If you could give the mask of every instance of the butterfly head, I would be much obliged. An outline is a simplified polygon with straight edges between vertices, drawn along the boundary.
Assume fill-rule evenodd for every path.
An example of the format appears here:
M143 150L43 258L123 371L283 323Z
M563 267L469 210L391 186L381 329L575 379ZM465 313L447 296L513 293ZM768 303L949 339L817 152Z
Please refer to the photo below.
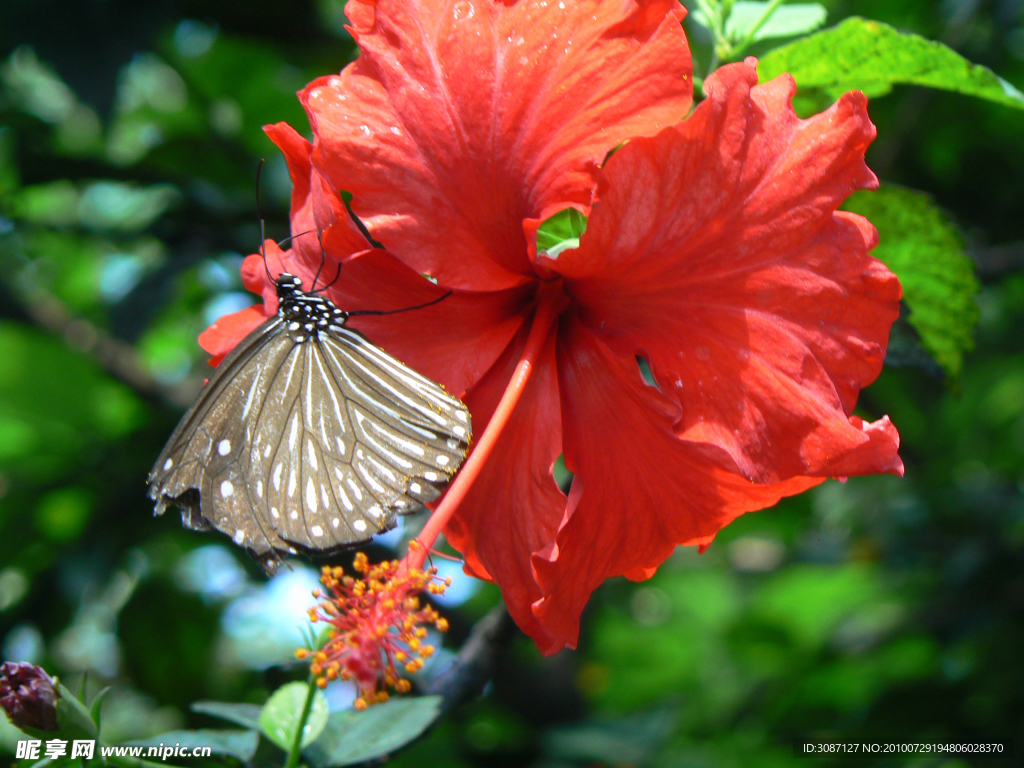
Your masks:
M340 310L326 297L302 290L302 279L287 273L282 273L275 282L279 303L279 315L286 321L288 334L297 344L312 338L319 338L321 333L331 330L340 330L347 318L347 314Z
M279 275L275 282L276 291L279 301L283 301L289 297L294 297L303 293L302 286L302 280L298 277L286 272Z

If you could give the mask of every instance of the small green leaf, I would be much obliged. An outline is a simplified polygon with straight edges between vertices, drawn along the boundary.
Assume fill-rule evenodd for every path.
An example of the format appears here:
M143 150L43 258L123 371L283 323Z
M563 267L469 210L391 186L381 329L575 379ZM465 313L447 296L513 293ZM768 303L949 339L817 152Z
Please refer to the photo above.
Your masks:
M262 707L257 705L209 701L198 701L191 705L192 711L208 715L240 725L253 730L259 730Z
M329 768L365 762L392 753L422 734L439 715L442 698L437 696L394 699L382 704L372 706L362 712L352 709L332 712L322 735L302 754L314 768Z
M101 723L101 713L102 703L105 697L112 688L112 686L107 686L100 690L93 699L90 705L90 714L93 720L97 725L99 727ZM83 679L86 677L83 674Z
M537 249L545 252L548 257L554 260L562 251L579 247L579 238L586 231L587 218L573 207L559 212L546 220L539 227L537 233Z
M85 705L80 701L62 684L55 681L55 688L59 697L56 704L57 723L61 731L67 734L71 734L72 738L81 738L77 734L84 734L84 738L95 739L98 734L98 729Z
M127 742L128 746L159 747L178 747L189 750L199 747L209 747L212 754L225 755L236 758L244 763L251 760L257 749L259 736L257 732L252 730L222 730L202 729L200 730L184 730L167 732L147 739Z
M853 17L834 27L771 51L760 60L758 70L762 83L786 71L792 74L801 89L818 89L832 101L846 91L857 88L870 97L884 96L897 84L926 86L983 98L1008 106L1024 109L1024 93L983 66L973 64L945 45L912 34L902 33L886 24Z
M823 25L827 17L827 10L820 3L796 3L780 5L754 33L750 42L768 39L790 37L810 33ZM749 32L762 17L769 3L740 0L735 3L725 25L726 34L731 41L744 41Z
M975 298L979 288L972 262L964 253L963 244L954 226L926 194L893 185L886 185L876 192L858 192L843 207L867 217L879 231L880 243L873 253L899 277L903 287L903 301L911 312L907 319L919 334L922 345L953 380L962 372L963 355L974 347L973 333L979 319L979 310Z
M309 689L308 683L297 681L283 686L276 691L265 704L259 717L259 726L263 733L273 742L286 751L291 748ZM325 696L320 690L316 690L311 708L302 735L301 746L307 746L320 735L328 721L329 711Z

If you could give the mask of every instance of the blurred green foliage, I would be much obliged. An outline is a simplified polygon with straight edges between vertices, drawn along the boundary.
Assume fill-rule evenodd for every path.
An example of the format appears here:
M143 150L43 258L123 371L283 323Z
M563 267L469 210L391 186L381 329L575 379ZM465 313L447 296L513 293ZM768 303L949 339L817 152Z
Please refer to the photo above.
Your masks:
M266 583L249 559L218 537L184 532L174 516L154 520L144 493L144 476L208 367L195 337L213 318L253 301L240 287L239 260L258 243L254 180L258 159L267 157L262 191L268 236L285 237L290 186L284 162L259 127L283 119L305 133L308 126L293 92L318 75L340 70L355 52L341 20L342 0L277 4L16 0L0 9L0 656L39 662L71 682L88 671L91 687L114 685L103 716L107 741L143 738L175 728L219 727L220 721L187 708L197 698L262 704L278 686L303 674L288 661L312 576L301 569ZM1024 740L1024 255L1024 113L986 101L898 85L870 106L880 133L868 160L893 195L932 200L921 215L933 224L882 221L888 209L872 213L884 235L922 227L941 235L930 250L904 251L895 235L882 248L924 274L942 259L953 259L968 296L975 289L962 250L971 255L981 283L976 300L919 304L906 281L909 316L896 327L889 367L860 400L865 416L890 415L902 434L907 476L836 481L729 526L704 556L681 550L648 583L611 582L597 592L586 615L580 650L543 660L525 639L507 649L485 698L454 712L391 762L399 766L796 766L792 740L812 736L865 740ZM825 3L830 26L855 13L946 44L1019 86L1024 80L1024 17L1017 1L837 0ZM454 650L498 596L490 586L446 612L453 626L446 643ZM687 23L699 69L711 57L707 36ZM960 767L972 758L899 761L903 765ZM0 720L0 750L10 751L16 735ZM346 705L345 692L327 690L334 711ZM230 742L224 751L245 757L252 744ZM836 759L827 764L866 766L893 762ZM754 40L754 54L779 41Z

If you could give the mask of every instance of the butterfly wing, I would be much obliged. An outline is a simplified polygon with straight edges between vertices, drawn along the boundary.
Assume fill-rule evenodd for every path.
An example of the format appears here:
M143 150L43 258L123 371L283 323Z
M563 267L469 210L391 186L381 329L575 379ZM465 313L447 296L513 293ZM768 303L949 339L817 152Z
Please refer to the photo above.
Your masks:
M277 450L255 447L268 444L259 425L252 457L255 477L267 478L263 487L257 485L257 503L278 534L290 543L307 551L328 551L365 540L395 525L395 514L405 514L436 498L465 457L470 433L469 410L440 386L406 367L351 329L339 328L304 343L294 366L302 381L298 393L268 398L268 408L285 413L283 438Z
M192 529L207 530L213 527L226 533L265 564L266 557L276 565L279 553L289 552L289 548L251 503L248 453L253 440L253 427L261 410L265 410L265 390L274 385L296 351L296 346L283 331L281 319L274 317L248 335L220 364L196 401L179 423L149 475L149 495L155 502L155 514L163 514L169 502L181 506L183 524Z
M158 515L170 500L181 505L186 526L219 528L245 547L270 572L283 554L299 548L312 552L327 552L362 541L395 525L394 515L411 512L438 496L466 455L471 427L468 409L439 385L407 368L353 330L341 326L296 344L279 321L271 320L252 333L222 364L200 398L179 425L150 476L150 496L156 500Z

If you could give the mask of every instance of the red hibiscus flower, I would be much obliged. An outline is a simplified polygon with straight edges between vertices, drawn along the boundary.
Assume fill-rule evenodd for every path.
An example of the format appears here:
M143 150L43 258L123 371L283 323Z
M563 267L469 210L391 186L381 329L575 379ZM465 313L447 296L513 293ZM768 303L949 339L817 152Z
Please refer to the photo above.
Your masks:
M874 132L862 93L848 93L822 115L800 121L790 107L794 84L787 75L758 87L754 60L721 68L704 83L708 96L690 116L690 62L676 0L470 2L351 0L347 9L362 56L339 75L317 80L300 93L315 131L312 147L282 125L269 130L288 158L295 186L292 232L319 231L331 262L344 261L342 277L329 294L343 308L389 308L422 303L443 290L416 275L426 271L456 293L428 310L352 322L399 358L462 395L482 436L434 519L465 558L468 573L498 583L514 618L546 654L577 643L580 614L592 590L611 575L646 579L679 544L706 546L730 520L836 476L902 471L896 432L886 417L870 424L851 414L858 394L881 370L889 328L898 313L900 283L870 252L878 235L864 218L835 210L851 192L878 184L863 159ZM248 260L246 286L265 294L265 308L223 320L201 339L212 353L225 352L275 304L261 261ZM536 229L543 219L570 206L590 216L580 247L550 258L536 250ZM270 254L271 267L310 277L321 262L319 243ZM387 252L370 248L336 203L339 188L353 193L352 207ZM575 476L568 498L555 484L550 469L560 453ZM658 387L644 383L635 356L647 359ZM629 139L605 164L606 153Z

